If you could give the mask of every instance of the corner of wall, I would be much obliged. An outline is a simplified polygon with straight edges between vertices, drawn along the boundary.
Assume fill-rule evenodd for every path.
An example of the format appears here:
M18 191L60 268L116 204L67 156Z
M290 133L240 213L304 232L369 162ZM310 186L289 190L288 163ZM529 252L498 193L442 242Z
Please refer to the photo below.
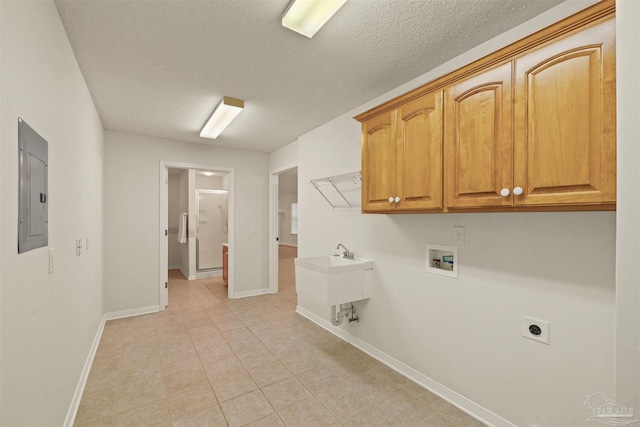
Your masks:
M640 97L640 79L637 74L640 67L640 52L636 44L640 38L640 3L636 0L618 0L616 5L617 35L617 109L618 171L617 180L618 186L616 256L616 399L619 404L636 409L640 407L640 292L637 282L640 277L640 227L638 223L638 213L640 209L640 194L636 185L640 180L640 112L637 101Z

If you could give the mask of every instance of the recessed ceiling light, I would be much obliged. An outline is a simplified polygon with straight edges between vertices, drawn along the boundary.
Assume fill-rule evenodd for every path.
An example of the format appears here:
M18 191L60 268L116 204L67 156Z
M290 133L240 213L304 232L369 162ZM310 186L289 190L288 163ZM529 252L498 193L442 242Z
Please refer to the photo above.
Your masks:
M283 14L282 21L283 26L307 37L310 38L343 6L346 0L292 0Z
M200 137L216 139L220 134L230 123L244 108L244 101L238 99L227 97L225 96L218 104L200 132Z

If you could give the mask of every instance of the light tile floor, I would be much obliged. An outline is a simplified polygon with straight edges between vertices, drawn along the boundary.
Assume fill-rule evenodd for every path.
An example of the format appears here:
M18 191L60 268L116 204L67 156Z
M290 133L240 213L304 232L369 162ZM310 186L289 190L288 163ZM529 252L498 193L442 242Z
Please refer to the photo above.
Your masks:
M74 426L303 426L482 426L479 422L359 350L295 313L296 299L293 262L295 248L283 247L281 252L279 294L234 300L227 300L227 289L219 278L188 281L176 270L169 271L169 306L164 312L110 321L106 324L80 405Z

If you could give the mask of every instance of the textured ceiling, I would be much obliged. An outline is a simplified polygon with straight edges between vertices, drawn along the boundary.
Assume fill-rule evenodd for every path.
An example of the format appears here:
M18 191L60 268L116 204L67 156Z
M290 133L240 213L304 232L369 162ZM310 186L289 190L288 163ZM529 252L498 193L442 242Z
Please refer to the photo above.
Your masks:
M311 40L280 26L281 15L290 0L54 0L105 129L215 145L270 152L291 142L304 133L422 74L473 47L559 4L562 0L349 0ZM245 109L217 140L199 138L199 131L222 95L245 100Z

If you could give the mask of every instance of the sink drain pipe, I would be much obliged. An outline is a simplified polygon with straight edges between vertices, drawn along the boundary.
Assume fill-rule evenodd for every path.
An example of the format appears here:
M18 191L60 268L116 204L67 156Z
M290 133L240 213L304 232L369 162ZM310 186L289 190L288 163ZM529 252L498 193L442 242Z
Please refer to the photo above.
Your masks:
M346 308L342 308L342 304L339 305L340 309L338 312L335 305L331 306L331 323L336 326L340 325L343 321L345 317L349 320L349 324L354 321L359 322L359 317L356 313L356 310L353 304L354 303L350 303L350 307Z

